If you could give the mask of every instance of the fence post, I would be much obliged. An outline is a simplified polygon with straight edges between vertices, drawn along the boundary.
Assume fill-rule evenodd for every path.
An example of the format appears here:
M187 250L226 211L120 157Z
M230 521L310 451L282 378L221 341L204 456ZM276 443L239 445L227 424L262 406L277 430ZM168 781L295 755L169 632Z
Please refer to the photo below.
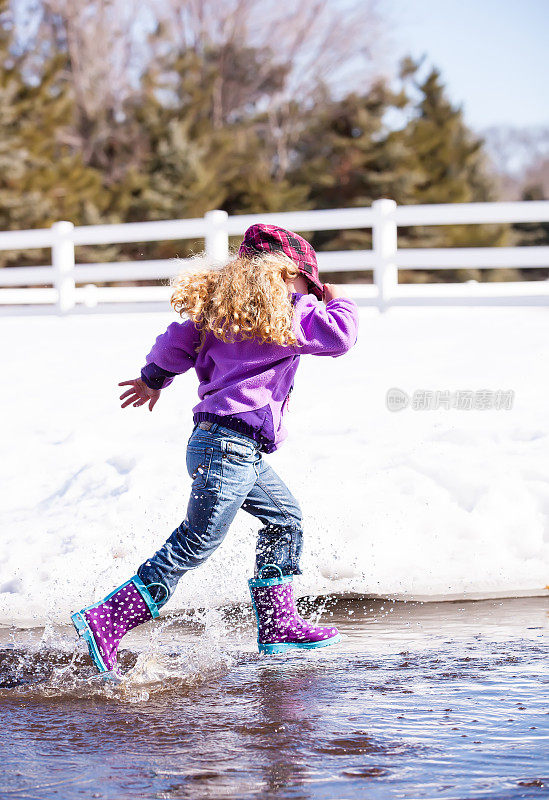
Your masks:
M396 262L397 246L397 227L394 214L398 205L391 199L378 199L371 204L375 215L372 230L372 245L374 253L374 281L378 288L378 298L379 310L383 312L389 307L391 298L398 284L398 270Z
M75 307L75 252L73 240L74 223L67 221L53 223L52 230L54 238L52 244L52 265L54 272L54 285L57 290L57 308L60 314L66 313Z
M205 220L207 225L207 229L205 239L205 248L208 258L215 262L221 263L227 260L229 240L228 233L228 216L227 212L220 210L211 210L205 214Z

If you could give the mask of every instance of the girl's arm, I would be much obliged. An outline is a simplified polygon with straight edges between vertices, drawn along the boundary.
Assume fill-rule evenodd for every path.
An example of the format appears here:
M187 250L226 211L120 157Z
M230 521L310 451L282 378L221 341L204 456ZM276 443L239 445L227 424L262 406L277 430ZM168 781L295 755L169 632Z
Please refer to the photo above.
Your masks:
M170 385L176 375L182 374L194 366L197 354L195 350L199 343L200 334L193 321L189 319L182 323L176 322L171 323L165 332L157 337L154 345L146 357L146 364L141 373L141 377L151 388L158 389L164 388Z
M151 361L141 369L141 378L148 387L154 389L160 389L165 388L170 385L177 373L163 369L152 361Z
M132 386L119 398L126 401L120 406L124 408L129 405L140 406L148 402L151 412L160 395L160 390L170 385L176 375L184 373L194 365L196 360L196 354L195 350L199 342L199 333L191 319L181 323L175 322L170 324L165 332L157 337L152 349L146 357L146 364L141 371L141 378L120 382L119 386Z
M311 294L300 296L294 307L295 320L294 327L299 343L296 349L296 353L337 357L347 352L357 342L359 316L357 304L349 298L339 297L332 285L326 284L325 296L326 305Z

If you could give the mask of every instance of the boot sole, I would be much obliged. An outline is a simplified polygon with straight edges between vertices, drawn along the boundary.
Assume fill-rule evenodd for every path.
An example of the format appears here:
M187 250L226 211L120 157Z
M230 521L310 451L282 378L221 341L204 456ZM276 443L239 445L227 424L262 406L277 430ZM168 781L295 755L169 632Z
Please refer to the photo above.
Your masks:
M341 634L337 634L337 635L328 639L316 642L302 643L276 643L268 644L258 643L259 653L271 655L282 653L292 649L314 649L335 644L341 641Z
M71 619L76 630L79 636L85 640L87 644L90 656L94 664L100 673L113 673L106 666L101 655L89 626L81 612L76 612L71 615ZM111 677L107 675L104 677Z

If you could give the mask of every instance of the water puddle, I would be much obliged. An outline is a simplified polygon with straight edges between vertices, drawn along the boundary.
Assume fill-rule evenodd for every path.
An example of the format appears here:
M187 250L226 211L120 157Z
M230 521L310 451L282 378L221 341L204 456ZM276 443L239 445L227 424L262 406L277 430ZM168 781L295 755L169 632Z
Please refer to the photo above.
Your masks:
M296 652L277 657L259 656L254 641L255 633L249 607L182 613L141 627L124 639L120 662L123 677L118 684L106 681L93 669L85 647L69 627L28 630L0 629L0 751L3 756L0 796L4 798L174 798L372 798L452 798L456 800L549 797L549 673L547 665L548 603L541 598L422 604L359 599L322 602L313 599L303 607L309 615L323 609L323 620L338 626L344 636L341 644L314 652Z

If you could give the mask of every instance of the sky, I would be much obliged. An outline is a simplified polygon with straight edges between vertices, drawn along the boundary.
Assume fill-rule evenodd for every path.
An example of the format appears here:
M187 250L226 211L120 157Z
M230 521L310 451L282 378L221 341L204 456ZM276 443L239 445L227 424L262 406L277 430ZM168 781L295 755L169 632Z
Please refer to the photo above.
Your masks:
M391 39L398 54L410 53L415 59L426 53L425 66L434 66L439 70L449 98L455 106L462 106L466 124L476 130L495 125L531 126L536 125L549 126L549 82L548 78L549 54L549 0L384 0L382 7L392 22Z

